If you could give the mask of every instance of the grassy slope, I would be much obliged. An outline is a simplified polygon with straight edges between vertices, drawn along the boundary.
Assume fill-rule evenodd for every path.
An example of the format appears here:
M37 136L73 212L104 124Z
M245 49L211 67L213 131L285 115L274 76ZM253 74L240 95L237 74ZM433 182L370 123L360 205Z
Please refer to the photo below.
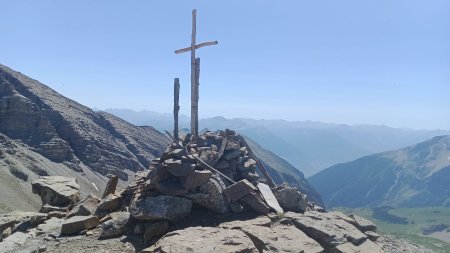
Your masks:
M422 228L437 224L445 224L450 225L450 208L446 207L428 207L424 208L396 208L389 210L389 213L399 217L407 218L409 224L395 224L374 218L373 215L372 209L366 208L351 209L349 208L335 208L338 210L348 213L353 213L372 220L378 227L378 232L381 234L392 234L409 240L440 253L446 253L450 252L450 244L440 240L422 235Z

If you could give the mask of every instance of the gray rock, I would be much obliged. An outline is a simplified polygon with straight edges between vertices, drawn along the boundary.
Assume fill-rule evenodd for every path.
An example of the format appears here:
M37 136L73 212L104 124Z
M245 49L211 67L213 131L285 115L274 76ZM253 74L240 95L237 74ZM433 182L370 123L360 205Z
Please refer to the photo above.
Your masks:
M146 224L145 229L144 236L144 241L149 241L157 236L165 234L168 230L169 229L169 225L168 221L164 220L163 221L159 221L148 223Z
M186 195L187 198L192 199L193 202L198 204L211 210L218 213L224 213L228 212L229 208L228 201L222 192L225 188L224 182L222 181L221 177L216 174L214 174L206 183L200 186L197 194L190 194Z
M336 247L329 250L330 253L363 253L367 252L374 253L384 253L384 252L380 246L369 240L365 240L365 241L357 245L355 245L349 242L344 243L337 246Z
M21 248L23 248L23 246L31 236L32 235L25 233L21 232L17 232L7 237L1 242L0 243L0 250L3 252L15 252Z
M108 196L100 201L95 212L95 214L101 217L105 216L106 215L119 209L120 205L121 207L122 198L120 195L110 194Z
M0 216L0 234L7 229L10 228L12 232L19 231L23 232L30 228L34 227L43 222L47 218L47 214L43 213L32 212L28 212L14 211L15 212L8 213Z
M44 213L48 213L56 211L59 212L64 212L64 213L68 212L69 208L67 207L63 207L53 206L46 204L44 205L43 205L39 211L39 212Z
M224 153L223 158L227 160L230 160L235 159L241 156L239 155L241 154L239 150L232 150L234 151L229 151Z
M289 186L289 185L285 183L272 189L274 194L280 205L285 211L302 212L306 212L308 205L308 201L305 195L301 193L294 187Z
M240 146L239 141L232 139L228 139L225 149L225 151L231 151L240 150Z
M297 252L318 253L324 251L323 247L317 242L310 238L303 232L293 226L289 226L278 224L271 226L271 220L268 218L263 216L255 219L242 221L234 221L220 224L220 228L237 229L243 232L252 239L253 242L260 252Z
M328 248L333 248L337 246L349 242L356 245L358 245L368 238L368 237L351 224L338 217L344 214L337 215L328 213L321 213L313 211L308 211L303 214L288 212L285 213L285 217L289 219L301 230L310 237Z
M353 222L357 227L357 228L364 232L371 231L375 232L377 230L377 226L372 222L369 220L358 216L353 214L350 214L349 217L350 217L355 221Z
M371 241L376 242L380 236L378 233L371 231L368 231L364 232L368 237Z
M186 177L184 177L180 178L180 181L183 187L189 190L200 186L207 182L211 177L212 175L211 171L205 170L195 170L195 171Z
M103 193L102 198L104 198L110 194L114 194L117 187L118 181L118 177L116 175L112 175L109 179L106 185L105 189Z
M163 162L166 166L168 172L173 175L179 177L183 177L187 176L195 170L196 166L197 165L186 163L182 163L182 161L180 160L168 159Z
M63 219L55 218L50 218L43 223L37 226L36 229L36 235L38 236L44 234L52 234L56 237L58 237L60 234L62 224L65 222Z
M81 216L94 215L98 205L100 201L95 195L91 194L88 195L88 196L79 203L67 214L67 218L69 218L75 216Z
M266 214L270 212L270 208L269 207L265 202L261 196L256 192L250 192L250 193L246 195L242 198L240 200L252 209L257 212L261 214Z
M182 159L182 157L188 155L185 149L175 149L173 150L169 153L172 157L173 157L177 159Z
M190 227L185 229L171 232L167 234L155 244L149 248L142 250L143 253L157 252L164 253L183 253L187 252L206 253L214 252L233 253L243 252L250 253L259 253L258 249L254 246L253 242L241 231L237 230L222 229L213 227Z
M130 213L126 212L115 212L110 214L111 219L110 219L105 222L101 224L101 232L99 236L99 239L103 239L121 236L122 235L126 232L129 224Z
M154 197L144 197L143 199L133 200L130 206L130 212L133 217L139 220L163 220L165 219L174 222L183 218L187 216L191 212L192 202L193 201L183 198L166 195L162 195Z
M224 194L233 202L238 200L242 198L248 194L256 190L257 188L247 180L245 179L240 181L239 181L229 186L224 190Z
M265 201L268 205L270 207L278 213L281 214L284 212L282 208L280 206L277 200L272 192L270 188L267 184L262 183L258 183L257 187Z
M168 195L179 196L184 195L187 193L187 189L183 187L181 183L179 178L173 177L169 178L161 181L156 184L156 189L163 194Z
M99 219L95 216L75 216L68 219L62 224L61 229L61 234L65 235L69 235L93 228L100 224L100 223Z
M71 178L59 176L45 176L33 181L32 184L32 189L33 193L40 195L43 205L48 204L54 206L73 206L79 201L80 197L80 187L77 183L75 178Z

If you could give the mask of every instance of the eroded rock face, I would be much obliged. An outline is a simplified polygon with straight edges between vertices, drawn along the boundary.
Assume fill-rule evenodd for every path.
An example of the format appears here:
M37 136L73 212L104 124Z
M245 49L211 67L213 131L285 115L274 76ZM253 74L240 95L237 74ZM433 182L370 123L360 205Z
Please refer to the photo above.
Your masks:
M80 162L102 175L115 174L123 180L127 180L127 174L121 170L139 171L147 168L154 157L159 155L168 141L166 137L151 127L137 127L110 114L103 112L96 112L74 101L64 97L48 87L28 77L5 66L0 65L0 123L0 132L13 139L22 141L47 158L55 162L63 162L69 164L76 171L83 171Z
M47 204L53 206L58 206L63 207L68 206L72 206L77 203L80 199L80 187L77 182L75 178L71 178L59 176L46 176L38 179L32 182L32 189L33 193L40 195L43 205Z
M235 252L235 253L239 252L258 253L258 249L254 246L253 242L241 231L237 230L231 230L212 227L192 227L178 231L174 231L167 234L153 246L141 252L181 253L190 252L204 253L217 252L230 253Z

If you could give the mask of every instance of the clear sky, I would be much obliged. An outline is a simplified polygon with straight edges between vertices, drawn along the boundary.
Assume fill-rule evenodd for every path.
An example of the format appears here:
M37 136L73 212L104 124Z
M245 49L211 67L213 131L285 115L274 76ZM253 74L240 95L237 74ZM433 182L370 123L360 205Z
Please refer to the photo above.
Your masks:
M137 0L132 1L98 0L57 1L51 0L0 0L0 63L22 72L48 85L62 94L88 106L102 109L111 108L124 108L165 112L172 112L173 77L181 78L181 112L189 116L190 82L190 54L175 55L173 50L189 46L191 29L191 10L197 7L197 41L218 40L220 45L197 50L201 60L200 93L200 117L217 116L296 120L310 120L354 124L381 124L398 127L450 129L450 1L446 0L373 0L249 1L159 1Z

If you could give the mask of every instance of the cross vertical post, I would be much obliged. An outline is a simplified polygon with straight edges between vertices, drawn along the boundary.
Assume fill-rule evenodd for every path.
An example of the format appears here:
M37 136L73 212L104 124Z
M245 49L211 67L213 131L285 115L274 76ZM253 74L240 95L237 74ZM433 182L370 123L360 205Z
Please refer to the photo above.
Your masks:
M198 132L196 120L198 116L198 112L197 85L195 57L196 34L196 9L193 9L192 14L192 25L191 48L191 133L193 136L194 140L198 137Z
M179 136L178 131L179 130L178 123L178 116L180 107L179 104L179 91L180 89L179 78L175 78L174 81L174 107L173 111L174 115L174 130L173 134L174 140L178 145L179 140Z
M191 51L191 124L190 122L191 129L191 133L194 140L198 137L198 111L199 89L199 73L200 59L196 57L195 50L207 46L216 45L219 43L216 41L210 41L196 44L196 9L193 9L192 14L192 23L191 46L189 47L180 49L175 51L176 54L187 52Z

